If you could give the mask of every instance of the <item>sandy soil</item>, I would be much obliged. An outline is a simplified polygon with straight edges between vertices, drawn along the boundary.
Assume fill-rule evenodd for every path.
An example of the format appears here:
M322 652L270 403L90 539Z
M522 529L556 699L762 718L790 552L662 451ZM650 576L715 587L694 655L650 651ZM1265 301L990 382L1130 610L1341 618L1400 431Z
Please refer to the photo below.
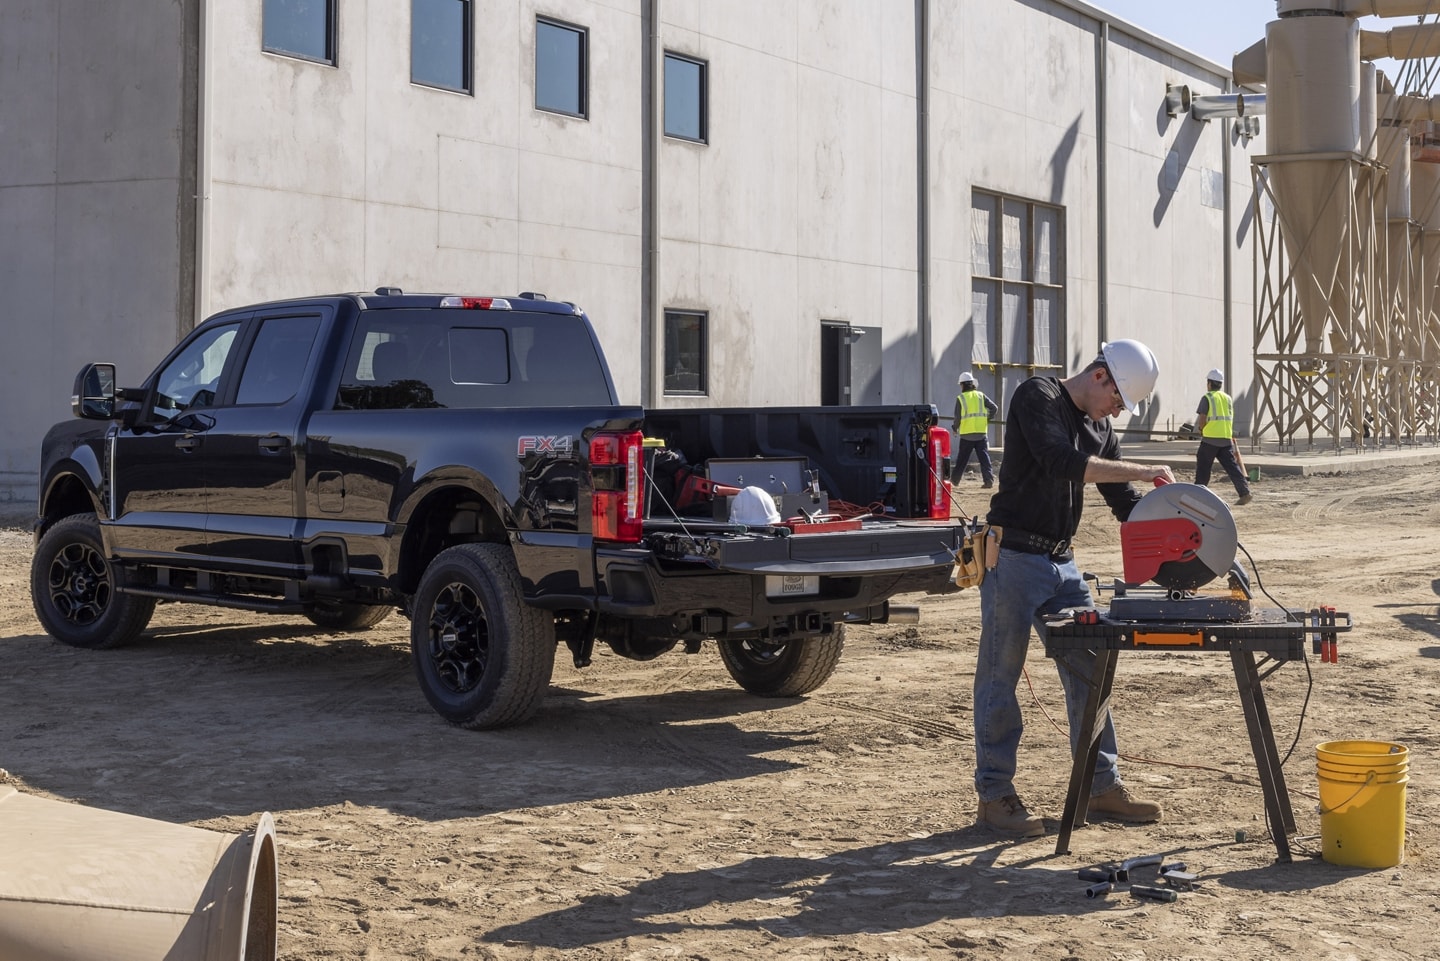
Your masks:
M1128 783L1167 805L1163 823L1136 828L1100 823L1076 830L1069 856L1053 853L1068 771L1067 742L1048 718L1064 718L1056 671L1037 642L1030 651L1019 786L1033 808L1054 818L1051 836L1018 844L975 828L970 690L978 632L977 593L919 598L921 625L851 629L847 653L831 683L806 700L764 701L737 690L712 649L639 664L608 655L579 672L562 656L539 718L521 729L479 734L448 727L425 705L410 671L406 622L397 615L362 636L319 633L305 620L164 605L138 644L109 653L72 650L43 637L29 607L29 535L0 532L0 765L21 791L222 831L242 831L273 811L280 845L280 955L286 959L653 958L917 959L1030 956L1045 959L1433 958L1440 954L1436 747L1440 745L1440 648L1433 532L1440 521L1440 467L1262 481L1238 525L1265 588L1291 608L1330 604L1356 617L1336 665L1290 663L1265 682L1279 745L1299 826L1294 863L1276 864L1235 686L1223 654L1122 654L1115 700ZM1410 749L1406 863L1370 872L1320 860L1315 744L1348 738L1399 741ZM1076 867L1160 851L1203 879L1174 904L1085 897ZM1118 527L1092 496L1081 540L1081 565L1107 579L1119 573Z

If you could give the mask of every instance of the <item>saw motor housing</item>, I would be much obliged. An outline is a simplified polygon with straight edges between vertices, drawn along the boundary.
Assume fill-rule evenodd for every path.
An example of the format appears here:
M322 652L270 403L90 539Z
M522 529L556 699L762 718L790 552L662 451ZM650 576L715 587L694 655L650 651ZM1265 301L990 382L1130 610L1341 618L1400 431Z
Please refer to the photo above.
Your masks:
M1234 518L1226 504L1207 487L1186 483L1168 483L1157 487L1142 498L1120 529L1125 582L1136 586L1151 581L1171 591L1192 591L1228 573L1234 563L1238 542Z

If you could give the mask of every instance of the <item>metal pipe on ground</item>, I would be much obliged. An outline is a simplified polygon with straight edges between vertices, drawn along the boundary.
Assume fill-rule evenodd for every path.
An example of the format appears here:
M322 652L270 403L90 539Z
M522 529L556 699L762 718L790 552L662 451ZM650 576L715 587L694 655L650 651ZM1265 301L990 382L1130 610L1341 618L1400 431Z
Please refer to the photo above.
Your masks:
M272 961L276 958L278 878L273 820L263 812L254 831L236 835L190 827L23 794L9 786L0 786L0 957L8 961L168 961L181 958L199 961Z

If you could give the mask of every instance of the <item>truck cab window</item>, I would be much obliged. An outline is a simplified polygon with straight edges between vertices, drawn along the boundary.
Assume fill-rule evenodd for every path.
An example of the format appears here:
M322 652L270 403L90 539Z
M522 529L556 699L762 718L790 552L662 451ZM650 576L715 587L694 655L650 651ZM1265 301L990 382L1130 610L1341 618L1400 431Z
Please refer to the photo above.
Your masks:
M172 420L188 409L213 406L222 389L221 376L240 327L238 323L210 328L191 340L157 375L151 413L159 420Z
M319 325L319 316L269 317L263 321L246 361L239 383L236 402L241 405L252 404L271 405L284 403L294 397L301 384Z

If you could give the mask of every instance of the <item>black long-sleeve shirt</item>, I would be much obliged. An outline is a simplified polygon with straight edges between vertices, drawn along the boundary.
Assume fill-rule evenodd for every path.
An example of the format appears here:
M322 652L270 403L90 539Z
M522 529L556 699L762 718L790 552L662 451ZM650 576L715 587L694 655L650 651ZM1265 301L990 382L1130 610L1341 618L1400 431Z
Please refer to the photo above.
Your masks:
M1059 380L1053 377L1032 377L1016 388L1008 407L998 490L992 499L987 521L1002 528L1013 527L1057 540L1070 539L1078 529L1083 506L1084 473L1090 455L1112 460L1121 460L1119 444L1108 417L1097 422L1077 407ZM1128 482L1096 484L1117 519L1125 521L1141 496Z

